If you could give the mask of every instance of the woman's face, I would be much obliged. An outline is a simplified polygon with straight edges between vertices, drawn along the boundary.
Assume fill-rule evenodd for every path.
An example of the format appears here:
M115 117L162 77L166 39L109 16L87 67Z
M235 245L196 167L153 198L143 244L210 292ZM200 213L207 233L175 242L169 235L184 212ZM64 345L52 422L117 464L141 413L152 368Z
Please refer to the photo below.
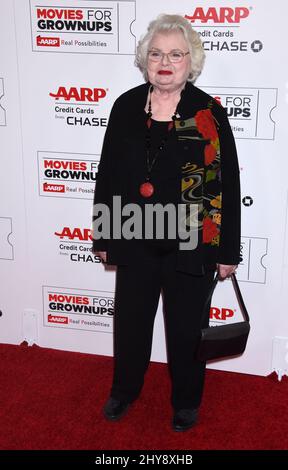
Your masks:
M190 54L187 54L180 63L172 63L166 55L158 62L154 62L148 58L147 61L147 72L150 83L162 90L172 91L182 87L187 80L191 70L191 61ZM156 50L167 54L172 51L180 51L184 53L188 52L188 48L187 43L181 31L156 33L150 42L148 50Z

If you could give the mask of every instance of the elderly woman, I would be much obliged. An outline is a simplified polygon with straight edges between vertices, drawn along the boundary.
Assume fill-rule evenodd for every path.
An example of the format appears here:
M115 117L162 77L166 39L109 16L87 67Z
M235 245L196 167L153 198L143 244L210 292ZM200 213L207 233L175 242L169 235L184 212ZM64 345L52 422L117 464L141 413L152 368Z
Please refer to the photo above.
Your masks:
M205 313L205 323L202 318L203 309L216 269L222 279L234 272L240 260L240 195L239 170L234 140L225 111L217 101L193 85L204 65L204 52L199 36L182 16L175 15L161 15L149 25L147 33L138 43L136 64L144 74L146 83L124 93L116 101L112 109L104 141L97 179L94 202L93 251L99 254L103 261L117 266L114 329L114 374L111 394L104 408L105 417L110 420L120 419L140 394L150 359L154 321L161 291L163 298L168 363L172 381L171 400L173 411L172 428L177 431L187 430L196 423L203 390L206 364L195 360L195 350L201 327L207 326L209 319L209 307ZM148 221L145 210L149 206L166 208L169 216L176 210L177 220L156 212L156 225L162 221L160 233ZM111 220L119 219L119 195L124 209L121 230L102 231L108 220L108 211L103 211L104 204L110 211ZM127 218L136 204L139 210L131 222ZM190 243L183 241L183 233L190 233ZM126 229L134 227L134 235Z

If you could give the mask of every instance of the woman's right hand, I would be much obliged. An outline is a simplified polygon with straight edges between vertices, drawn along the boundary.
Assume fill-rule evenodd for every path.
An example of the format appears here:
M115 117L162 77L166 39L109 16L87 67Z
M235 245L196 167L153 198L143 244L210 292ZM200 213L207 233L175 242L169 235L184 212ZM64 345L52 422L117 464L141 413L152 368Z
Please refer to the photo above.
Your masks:
M94 253L96 254L96 255L101 258L104 263L108 262L107 261L107 252L105 251L98 251Z

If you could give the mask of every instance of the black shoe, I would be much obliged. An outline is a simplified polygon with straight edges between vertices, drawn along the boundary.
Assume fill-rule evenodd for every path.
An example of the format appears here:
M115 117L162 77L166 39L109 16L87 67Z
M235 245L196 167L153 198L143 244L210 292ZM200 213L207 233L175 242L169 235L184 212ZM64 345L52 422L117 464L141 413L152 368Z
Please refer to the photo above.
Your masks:
M110 397L106 403L103 408L103 412L105 416L108 420L115 421L120 419L127 411L130 405L130 403L125 402L112 397Z
M198 416L198 409L182 409L176 412L175 412L172 423L172 426L175 431L185 431L192 427L192 426L196 424Z

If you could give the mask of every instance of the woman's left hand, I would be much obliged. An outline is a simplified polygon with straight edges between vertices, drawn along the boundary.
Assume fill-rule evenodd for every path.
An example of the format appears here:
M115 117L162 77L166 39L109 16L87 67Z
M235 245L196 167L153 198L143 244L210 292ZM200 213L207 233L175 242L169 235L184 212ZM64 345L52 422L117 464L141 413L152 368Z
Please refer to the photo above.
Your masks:
M217 262L217 270L220 277L220 278L225 279L225 278L230 276L233 272L234 273L237 267L237 265L232 265L218 264Z

